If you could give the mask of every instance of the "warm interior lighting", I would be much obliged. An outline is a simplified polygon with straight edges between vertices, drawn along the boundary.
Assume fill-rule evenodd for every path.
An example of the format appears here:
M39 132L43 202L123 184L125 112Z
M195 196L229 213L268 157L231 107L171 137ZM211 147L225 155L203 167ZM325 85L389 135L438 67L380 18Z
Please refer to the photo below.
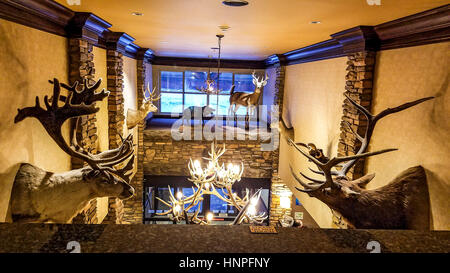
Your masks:
M291 206L289 197L285 196L281 196L280 199L280 207L284 209L289 209Z
M247 214L251 216L255 215L256 213L256 208L255 206L250 204L248 208L247 209Z
M183 195L182 192L178 191L176 195L177 198L180 199L184 196Z
M213 213L209 212L208 212L206 216L206 218L207 222L211 222L212 221L214 216Z

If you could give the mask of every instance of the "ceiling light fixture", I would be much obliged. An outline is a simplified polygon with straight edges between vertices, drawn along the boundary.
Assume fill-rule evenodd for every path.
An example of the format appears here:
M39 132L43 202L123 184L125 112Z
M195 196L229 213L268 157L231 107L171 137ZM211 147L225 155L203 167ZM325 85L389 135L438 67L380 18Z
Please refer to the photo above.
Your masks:
M320 21L312 21L309 23L314 24L319 24L322 22Z
M226 0L222 2L223 4L228 6L239 7L248 5L248 2L243 0Z
M144 14L140 12L132 12L132 15L137 16L143 16Z

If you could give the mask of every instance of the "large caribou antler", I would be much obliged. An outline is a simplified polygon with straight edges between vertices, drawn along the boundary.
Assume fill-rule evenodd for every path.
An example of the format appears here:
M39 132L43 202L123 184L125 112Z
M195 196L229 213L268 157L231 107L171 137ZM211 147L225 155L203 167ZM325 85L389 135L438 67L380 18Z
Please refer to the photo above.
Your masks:
M376 115L371 114L367 109L357 103L345 94L346 97L352 105L358 109L366 117L368 124L364 136L360 135L352 129L351 125L347 122L344 123L361 143L361 147L355 155L340 157L335 157L331 159L322 160L302 150L299 146L309 147L311 152L311 144L306 145L301 143L297 145L292 139L288 138L288 143L296 148L300 153L311 161L318 167L320 171L310 169L313 173L320 174L325 177L325 181L312 178L300 172L300 176L312 182L306 183L295 174L291 166L291 171L294 177L305 189L296 188L300 191L310 193L322 189L330 187L334 188L338 187L333 178L340 179L347 179L346 175L359 159L367 157L381 154L397 150L398 149L385 149L373 152L367 152L367 151L375 126L379 120L391 114L399 112L426 101L435 97L428 97L403 104L393 108L388 108ZM339 170L331 170L339 164L347 161Z
M61 83L56 78L52 81L48 81L53 85L53 95L50 100L47 95L44 97L45 109L41 107L39 97L36 95L36 102L34 107L27 107L19 110L13 122L17 123L28 117L33 117L39 120L47 132L60 148L65 152L71 156L80 159L88 164L92 169L101 171L107 175L113 174L119 177L128 183L129 182L134 161L134 153L132 135L130 135L124 140L119 148L94 155L86 151L79 145L75 133L72 142L72 146L69 146L64 139L61 132L62 125L69 119L74 118L78 118L77 127L81 116L93 114L98 112L99 108L95 107L95 102L100 101L109 95L108 91L103 90L97 93L94 91L101 85L101 79L97 81L94 85L90 86L85 78L83 86L79 91L77 81L71 86ZM126 166L120 169L116 169L112 166L118 165L128 159L130 159ZM67 89L68 93L67 97L61 96L61 87ZM63 106L59 106L57 102L63 99Z

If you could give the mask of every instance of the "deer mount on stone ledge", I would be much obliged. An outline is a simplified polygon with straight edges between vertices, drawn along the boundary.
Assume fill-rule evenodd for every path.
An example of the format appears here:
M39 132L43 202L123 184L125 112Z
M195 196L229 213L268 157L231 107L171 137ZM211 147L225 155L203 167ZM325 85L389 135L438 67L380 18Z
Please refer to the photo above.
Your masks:
M304 187L296 189L320 200L333 210L339 212L345 219L349 226L354 228L399 229L408 229L429 230L431 225L430 220L430 203L426 175L422 166L418 166L407 169L386 185L380 188L369 190L365 189L366 185L374 178L375 174L368 174L356 180L350 180L346 175L359 159L394 151L398 149L388 149L372 152L367 151L375 126L379 120L389 115L404 110L433 98L429 97L406 103L394 108L388 108L376 115L372 115L368 110L354 101L346 95L351 104L366 117L368 125L363 137L352 129L351 124L345 123L361 144L357 154L341 157L328 158L313 144L294 143L292 139L287 137L289 144L293 146L304 156L316 165L319 170L309 168L312 172L323 176L324 180L312 178L300 172L302 179L291 169L293 177ZM309 148L309 151L304 151L301 147ZM310 181L304 183L303 178Z
M61 127L67 120L77 118L76 127L79 126L82 116L93 114L100 110L95 105L95 101L101 101L109 95L109 91L94 92L101 85L101 79L90 87L86 78L82 87L79 91L77 81L72 87L61 83L56 79L49 81L53 86L53 97L44 96L45 109L41 107L39 97L36 97L35 106L19 109L14 121L16 123L20 122L29 117L34 117L40 122L50 136L63 151L72 157L77 158L87 163L85 167L62 173L54 173L45 171L28 163L22 163L16 175L11 194L10 206L13 222L44 222L67 223L83 209L90 200L99 197L117 197L121 199L126 199L134 196L134 188L129 184L133 171L134 157L133 138L131 134L124 140L119 148L96 154L91 154L78 144L76 133L73 134L71 146L67 144L61 132ZM61 95L61 86L69 92L66 97ZM61 101L62 106L57 105Z

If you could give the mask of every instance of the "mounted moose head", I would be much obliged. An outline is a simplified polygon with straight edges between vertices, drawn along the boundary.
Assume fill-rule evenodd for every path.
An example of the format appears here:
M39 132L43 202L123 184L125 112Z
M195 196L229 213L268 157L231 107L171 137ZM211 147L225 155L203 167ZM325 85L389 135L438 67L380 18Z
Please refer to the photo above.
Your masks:
M321 175L325 180L312 178L300 172L301 177L310 181L309 184L301 180L291 168L292 176L304 187L296 189L320 200L339 213L346 219L350 227L361 228L396 229L417 229L428 230L430 226L429 219L430 215L429 198L425 172L421 166L410 168L402 173L386 186L372 190L366 190L365 186L374 178L375 174L368 174L356 180L350 180L346 175L359 159L394 151L398 149L388 149L372 152L367 151L375 126L379 120L388 115L404 110L433 98L429 97L406 103L394 108L389 108L374 116L365 108L354 101L346 94L347 100L367 118L367 129L363 137L354 131L348 122L344 122L361 144L357 154L348 156L329 158L323 155L322 151L312 144L295 143L288 137L288 143L293 146L304 156L316 165L319 170L309 169L314 173ZM310 151L304 151L300 146L307 147ZM348 162L342 165L337 165L344 162ZM336 167L340 169L331 170Z
M147 89L150 94L150 95L147 99L145 96L145 90L144 93L144 98L142 102L142 104L139 110L128 109L127 112L127 117L126 121L127 125L127 128L130 129L134 128L139 122L143 122L145 118L151 112L155 112L159 109L152 103L160 99L160 95L156 97L156 91L155 93L156 87L152 89L154 90L150 93L150 89L148 84L146 91Z
M49 82L53 84L53 95L51 99L44 97L45 109L40 106L39 97L36 97L36 106L19 109L14 121L16 124L29 117L34 117L41 123L50 136L62 150L72 157L79 159L85 162L88 166L62 173L56 173L48 172L30 164L25 163L21 165L16 175L12 191L10 206L13 222L48 222L67 223L83 209L91 199L99 197L115 197L126 199L134 195L134 189L129 183L133 169L134 159L133 138L131 134L124 140L119 148L94 155L83 149L78 143L76 133L74 133L71 147L67 144L61 132L61 127L68 119L77 118L76 127L80 124L82 116L93 114L100 110L94 106L96 101L101 101L110 94L104 90L95 94L95 90L101 85L101 80L97 81L93 86L89 86L86 78L81 90L77 90L78 82L71 86L61 84L55 79ZM64 99L63 107L57 103L64 97L60 95L61 87L67 89L69 93ZM123 166L115 168L119 164Z
M253 79L253 84L255 85L255 89L253 93L239 92L234 92L234 85L231 91L230 102L230 106L229 111L235 114L238 110L240 106L247 107L247 115L253 115L255 109L260 97L262 88L266 85L269 78L267 74L266 74L264 79L257 78L254 71L252 75Z

